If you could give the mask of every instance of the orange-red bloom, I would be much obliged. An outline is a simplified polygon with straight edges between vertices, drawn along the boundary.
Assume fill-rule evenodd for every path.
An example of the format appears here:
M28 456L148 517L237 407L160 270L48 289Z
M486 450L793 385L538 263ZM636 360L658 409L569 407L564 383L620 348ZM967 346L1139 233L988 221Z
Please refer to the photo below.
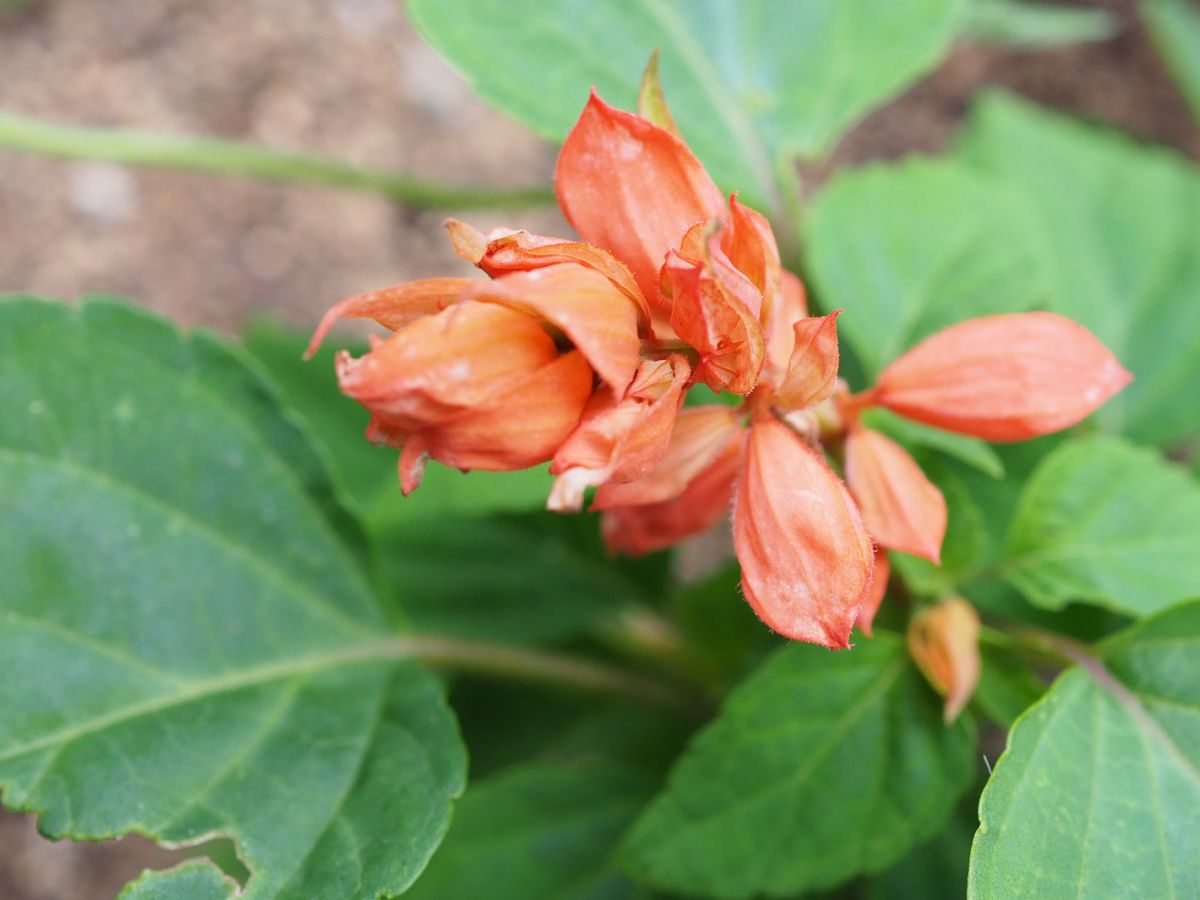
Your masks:
M1031 313L971 320L934 335L889 365L874 388L852 397L838 379L837 313L808 318L802 283L783 269L771 224L732 195L727 202L679 134L666 107L653 61L639 93L639 115L615 109L593 92L560 153L554 181L560 205L582 240L553 238L502 227L486 234L453 219L447 225L453 248L487 277L426 279L343 301L329 312L314 335L314 348L339 316L372 318L394 332L360 359L338 356L340 387L373 413L367 436L400 449L401 484L406 494L417 486L427 457L458 468L516 469L551 460L551 509L579 510L590 487L608 547L628 553L649 553L713 526L730 512L745 596L765 624L791 638L845 648L855 622L867 633L887 587L888 547L938 561L946 523L946 501L904 448L859 420L862 410L878 405L927 424L993 440L1017 440L1065 427L1085 417L1127 382L1129 375L1085 329L1050 313ZM742 395L741 406L681 407L693 384ZM848 489L824 454L844 460Z

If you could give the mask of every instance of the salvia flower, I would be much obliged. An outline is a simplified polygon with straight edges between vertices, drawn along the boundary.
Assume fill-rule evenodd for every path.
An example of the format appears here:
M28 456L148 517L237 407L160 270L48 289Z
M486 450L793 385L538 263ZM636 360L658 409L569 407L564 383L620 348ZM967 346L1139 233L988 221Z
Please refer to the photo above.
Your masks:
M1129 379L1110 353L1080 326L1045 312L972 320L935 335L886 367L875 387L853 397L838 378L837 314L809 317L801 282L783 269L771 224L732 195L727 201L679 134L666 108L652 60L639 95L639 115L613 108L593 92L561 151L554 176L560 206L581 240L546 237L506 228L484 233L456 220L447 224L453 248L488 277L427 279L352 298L330 309L313 339L314 348L341 316L372 318L394 332L359 359L338 356L340 388L372 412L367 437L399 448L402 489L415 490L426 458L459 468L518 469L548 461L556 479L547 504L558 511L580 510L590 489L610 549L635 554L666 548L731 516L745 599L769 627L790 638L845 648L856 621L867 633L887 583L887 547L938 560L946 519L945 500L902 447L860 423L860 412L877 405L926 424L994 440L1017 440L1071 425L1088 415ZM683 406L688 390L696 384L742 396L740 406ZM829 459L843 463L849 487Z

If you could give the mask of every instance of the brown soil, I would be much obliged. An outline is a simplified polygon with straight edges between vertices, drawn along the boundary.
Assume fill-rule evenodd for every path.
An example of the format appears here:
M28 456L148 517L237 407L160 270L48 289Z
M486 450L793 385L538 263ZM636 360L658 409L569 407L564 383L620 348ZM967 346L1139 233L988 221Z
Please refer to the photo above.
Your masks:
M458 77L418 40L392 0L34 0L24 13L0 15L0 107L67 123L132 127L245 139L406 170L449 181L500 184L546 182L553 166L553 149L477 101ZM444 212L414 213L368 195L11 155L0 151L0 288L69 298L90 290L123 293L182 322L235 330L253 308L266 308L307 326L338 297L405 279L462 270L440 232ZM1200 160L1200 135L1133 18L1131 2L1112 2L1127 26L1119 38L1104 44L1035 53L972 47L958 50L929 78L855 129L836 152L837 165L941 148L979 85L1005 85L1045 103L1115 124L1147 140L1165 142ZM51 844L36 835L31 817L0 813L0 897L11 900L109 898L143 867L163 867L178 857L137 838L97 845ZM521 224L548 233L566 233L555 212L521 212ZM512 216L490 213L470 217L484 228L513 220Z

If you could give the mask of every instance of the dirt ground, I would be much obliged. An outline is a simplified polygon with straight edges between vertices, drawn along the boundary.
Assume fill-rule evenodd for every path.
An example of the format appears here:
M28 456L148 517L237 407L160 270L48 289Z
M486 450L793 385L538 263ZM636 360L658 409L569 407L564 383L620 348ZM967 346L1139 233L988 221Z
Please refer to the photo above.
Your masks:
M548 181L555 150L473 98L465 84L417 39L394 0L29 0L24 12L0 14L0 108L71 124L121 126L245 139L458 182L516 185ZM410 212L372 196L215 177L19 156L0 150L0 288L69 298L90 290L123 293L186 324L235 330L252 310L265 308L307 327L337 298L405 279L461 271L439 228L445 212ZM1107 122L1200 159L1200 135L1133 18L1130 2L1102 4L1121 13L1126 29L1112 42L1065 50L1026 52L967 46L955 52L935 74L855 129L835 155L838 165L940 148L980 84L1004 85L1049 104ZM0 898L6 900L107 899L144 867L164 867L179 857L137 839L88 846L46 842L37 835L32 817L0 813ZM493 212L468 217L483 227L512 221L546 233L569 233L551 210L510 215Z

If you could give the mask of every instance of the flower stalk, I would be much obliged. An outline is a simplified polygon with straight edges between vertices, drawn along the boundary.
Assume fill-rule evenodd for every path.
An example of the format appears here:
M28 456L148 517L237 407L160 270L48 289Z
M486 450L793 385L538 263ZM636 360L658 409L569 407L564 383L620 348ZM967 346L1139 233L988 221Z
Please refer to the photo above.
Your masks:
M454 209L517 208L548 205L554 202L553 191L547 186L499 188L444 184L393 171L361 167L340 160L274 149L245 142L164 134L128 129L71 127L0 110L0 148L72 159L83 159L220 174L282 182L303 183L379 194L411 207Z

